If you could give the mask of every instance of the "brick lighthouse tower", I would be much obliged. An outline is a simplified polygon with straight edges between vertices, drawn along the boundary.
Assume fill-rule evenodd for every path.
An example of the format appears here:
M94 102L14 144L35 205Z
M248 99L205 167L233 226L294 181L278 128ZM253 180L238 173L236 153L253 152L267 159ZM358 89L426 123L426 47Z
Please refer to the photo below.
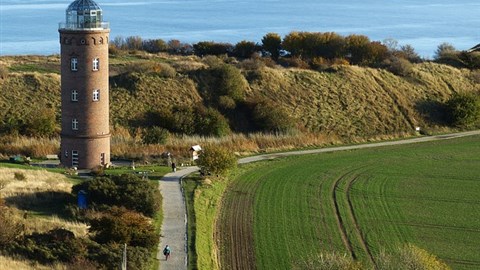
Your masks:
M109 29L108 23L102 21L102 10L93 0L76 0L66 9L66 22L59 25L61 53L61 164L66 167L76 167L82 169L89 169L109 164L110 160L109 98L109 61L108 57Z

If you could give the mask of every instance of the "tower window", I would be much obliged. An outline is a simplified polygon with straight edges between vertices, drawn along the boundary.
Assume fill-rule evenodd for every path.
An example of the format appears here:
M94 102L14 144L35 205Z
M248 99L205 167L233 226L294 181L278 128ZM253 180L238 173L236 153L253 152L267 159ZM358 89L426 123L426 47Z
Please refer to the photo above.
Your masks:
M101 90L97 89L93 91L93 101L98 101L100 97L100 91Z
M78 120L74 118L73 120L72 118L72 130L78 130Z
M99 69L99 58L95 58L93 61L93 71L98 71Z
M74 57L75 58L71 58L71 71L77 71L78 69L78 59Z
M78 101L78 91L76 90L72 90L71 95L71 101Z

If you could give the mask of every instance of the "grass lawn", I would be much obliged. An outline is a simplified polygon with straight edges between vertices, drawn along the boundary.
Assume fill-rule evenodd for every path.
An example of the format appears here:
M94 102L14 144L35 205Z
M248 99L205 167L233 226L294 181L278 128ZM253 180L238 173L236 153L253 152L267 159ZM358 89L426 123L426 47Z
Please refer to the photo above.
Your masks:
M479 269L478 248L480 233L480 209L478 167L480 163L480 136L436 142L294 157L255 164L246 165L227 190L218 223L225 224L218 233L221 265L228 265L239 256L247 256L241 250L253 246L255 266L259 269L289 269L321 253L336 252L350 256L362 262L367 267L376 263L380 251L393 251L407 243L411 243L435 255L446 262L454 269ZM239 211L235 205L244 203L242 211L251 211L253 216L224 214ZM241 235L230 224L247 224Z

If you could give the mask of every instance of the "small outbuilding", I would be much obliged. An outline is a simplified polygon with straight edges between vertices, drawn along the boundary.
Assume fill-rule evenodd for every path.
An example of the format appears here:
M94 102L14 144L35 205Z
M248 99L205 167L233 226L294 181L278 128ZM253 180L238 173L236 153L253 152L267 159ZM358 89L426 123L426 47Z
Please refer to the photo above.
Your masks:
M198 159L201 151L202 151L202 147L201 149L200 145L195 145L191 147L190 150L192 153L192 160L194 161Z

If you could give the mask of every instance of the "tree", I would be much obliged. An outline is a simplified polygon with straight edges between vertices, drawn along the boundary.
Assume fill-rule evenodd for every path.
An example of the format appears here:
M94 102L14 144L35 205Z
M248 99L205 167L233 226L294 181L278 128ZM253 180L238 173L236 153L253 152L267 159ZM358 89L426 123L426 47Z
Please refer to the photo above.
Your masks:
M228 122L224 116L214 108L206 108L208 109L197 110L198 118L196 128L197 132L203 135L211 135L220 137L225 136L231 133L231 131Z
M142 38L139 36L130 36L125 39L125 42L127 49L132 50L141 50L142 48L142 43L143 45Z
M194 50L196 55L200 56L213 55L222 55L231 53L233 50L233 46L229 43L218 43L211 41L203 41L197 43L193 45Z
M454 56L457 52L457 51L453 45L445 42L440 44L435 52L434 57L435 60L440 60L446 58L448 58Z
M401 46L397 53L399 57L401 57L413 63L418 63L422 61L421 58L412 46L408 44Z
M151 53L156 53L160 52L167 51L168 47L167 43L164 40L160 39L151 39L143 41L142 47L143 49L144 50Z
M292 56L297 56L301 57L304 52L303 47L304 36L304 32L292 32L287 35L284 38L281 46L286 50L289 51Z
M215 146L211 146L205 148L197 161L197 162L201 169L205 172L209 172L213 174L223 175L230 170L235 169L237 164L237 160L235 156L232 152L225 148L219 146Z
M285 112L285 111L282 107L267 101L261 101L255 105L253 112L253 117L254 121L258 128L263 131L270 132L279 132L283 133L287 132L291 130L295 127L295 122L293 118Z
M169 132L165 129L158 126L156 126L149 128L145 129L142 135L142 140L144 144L165 144L168 140L169 136Z
M212 85L213 97L217 104L219 97L224 96L228 96L236 102L240 102L244 100L247 87L246 81L240 70L235 67L230 65L225 64L220 66L212 68L210 71L212 76L215 80L214 85Z
M233 54L235 57L242 58L250 58L258 51L258 47L256 43L249 41L244 41L246 40L239 42L235 45L235 46L233 50Z
M449 112L450 118L451 123L456 126L465 127L469 127L473 126L478 123L480 116L480 99L477 95L470 93L455 93L447 102L447 107Z
M375 41L371 42L368 37L361 35L351 35L346 37L347 51L350 57L350 62L353 64L367 66L374 65L378 64L387 59L389 52L387 47L381 43Z
M28 119L26 125L26 131L25 129L26 134L33 136L51 136L55 134L56 130L56 122L55 111L52 109L44 108L36 111L31 114Z
M399 44L397 40L392 38L388 38L383 40L382 44L386 46L389 51L389 52L393 53L397 51L398 49Z
M276 33L267 33L262 39L262 45L263 49L269 53L271 54L272 59L277 60L279 57L281 46L282 41L280 36Z

